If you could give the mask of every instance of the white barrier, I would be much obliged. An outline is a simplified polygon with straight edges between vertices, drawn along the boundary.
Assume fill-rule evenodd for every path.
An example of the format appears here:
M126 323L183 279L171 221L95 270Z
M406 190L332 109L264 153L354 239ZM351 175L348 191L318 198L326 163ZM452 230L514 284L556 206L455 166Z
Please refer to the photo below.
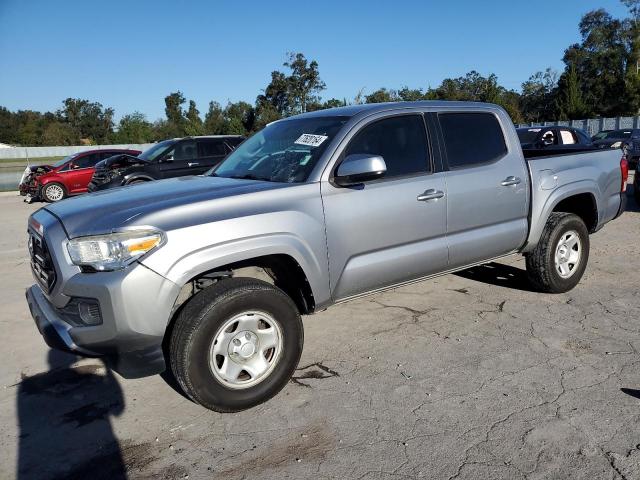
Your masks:
M111 149L115 148L120 149L131 149L143 151L152 146L154 144L123 144L119 145L106 145L84 146L62 146L40 147L22 147L0 148L0 159L35 159L43 157L62 157L83 151L92 150Z

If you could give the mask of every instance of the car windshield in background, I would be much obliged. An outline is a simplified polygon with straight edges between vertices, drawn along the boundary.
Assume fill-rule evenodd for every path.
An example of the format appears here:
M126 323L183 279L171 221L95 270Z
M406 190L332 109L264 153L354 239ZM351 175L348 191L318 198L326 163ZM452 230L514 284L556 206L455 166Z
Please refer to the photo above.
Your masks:
M137 158L150 162L156 160L160 156L171 146L175 143L175 140L167 140L158 143L141 153Z
M529 143L533 143L541 130L540 128L533 128L531 129L517 129L517 133L519 140L521 144Z
M222 177L293 183L306 181L318 160L335 135L347 121L349 117L314 117L316 118L282 120L269 125L244 142L217 167L212 175Z

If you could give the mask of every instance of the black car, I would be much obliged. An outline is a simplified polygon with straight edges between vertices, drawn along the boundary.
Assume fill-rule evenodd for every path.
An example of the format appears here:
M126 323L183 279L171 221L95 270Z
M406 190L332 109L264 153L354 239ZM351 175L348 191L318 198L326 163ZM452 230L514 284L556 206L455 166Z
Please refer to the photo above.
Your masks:
M143 182L181 176L202 174L218 164L245 139L241 136L202 136L198 137L177 138L159 142L137 156L127 155L115 155L96 164L95 171L88 187L90 192Z
M630 129L623 129L604 131L600 132L592 137L594 145L598 148L620 148L626 152L630 166L635 167L638 163L640 156L640 129L628 128Z
M563 153L573 153L581 151L591 150L595 148L590 137L582 130L574 127L556 126L550 126L546 127L525 127L516 129L523 151L530 157L549 155L555 155Z

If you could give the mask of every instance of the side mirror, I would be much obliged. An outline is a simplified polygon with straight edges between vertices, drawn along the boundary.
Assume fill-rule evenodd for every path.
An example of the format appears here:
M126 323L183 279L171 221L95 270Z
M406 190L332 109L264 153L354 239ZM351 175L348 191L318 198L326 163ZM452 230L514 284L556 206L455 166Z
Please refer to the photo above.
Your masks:
M337 170L334 181L337 185L345 187L359 184L366 181L373 180L383 177L386 172L386 165L382 156L367 154L353 154L346 157Z

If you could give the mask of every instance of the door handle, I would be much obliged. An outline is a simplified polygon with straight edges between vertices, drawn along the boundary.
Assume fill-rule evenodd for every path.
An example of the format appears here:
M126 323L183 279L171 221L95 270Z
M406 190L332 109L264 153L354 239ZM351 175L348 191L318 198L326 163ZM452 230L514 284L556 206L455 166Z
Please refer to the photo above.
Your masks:
M512 186L517 185L521 183L521 179L518 177L513 176L509 176L504 180L501 183L502 186Z
M436 200L441 198L445 195L443 191L441 191L433 189L429 189L427 190L417 197L417 201L423 201Z
M195 165L199 165L199 162L188 162L188 166L191 167Z

